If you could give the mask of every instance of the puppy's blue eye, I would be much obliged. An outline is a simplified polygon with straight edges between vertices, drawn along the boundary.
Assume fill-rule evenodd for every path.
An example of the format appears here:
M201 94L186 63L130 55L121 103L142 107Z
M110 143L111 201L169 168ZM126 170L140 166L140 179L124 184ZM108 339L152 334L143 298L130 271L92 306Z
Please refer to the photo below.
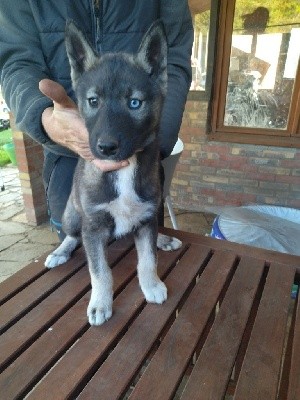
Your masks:
M89 99L88 97L88 102L90 106L94 108L98 107L99 103L99 99L96 97L90 97Z
M134 98L132 98L128 100L128 107L133 110L136 110L140 108L142 104L142 101L138 99Z

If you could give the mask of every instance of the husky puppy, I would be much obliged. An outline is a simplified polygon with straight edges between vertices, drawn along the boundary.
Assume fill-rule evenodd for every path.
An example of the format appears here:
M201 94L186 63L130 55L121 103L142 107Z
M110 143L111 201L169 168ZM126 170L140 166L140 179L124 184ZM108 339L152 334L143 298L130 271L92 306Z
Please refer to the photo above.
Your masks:
M67 235L61 245L47 257L45 264L50 269L67 261L82 238L88 262L92 288L91 296L87 311L88 318L90 325L100 325L112 316L113 288L112 274L106 259L106 247L109 240L133 232L138 256L138 273L139 283L147 302L162 304L167 298L167 288L157 275L157 246L164 250L174 250L181 246L180 240L157 234L157 212L161 199L161 193L159 177L159 155L158 134L161 111L167 86L167 45L163 27L158 20L149 29L143 39L137 54L112 53L98 56L82 33L72 22L68 22L66 28L66 47L71 69L72 84L78 100L78 106L89 133L89 142L92 153L97 158L109 161L129 160L129 165L117 171L102 172L91 163L80 158L75 172L72 190L63 217L63 228Z

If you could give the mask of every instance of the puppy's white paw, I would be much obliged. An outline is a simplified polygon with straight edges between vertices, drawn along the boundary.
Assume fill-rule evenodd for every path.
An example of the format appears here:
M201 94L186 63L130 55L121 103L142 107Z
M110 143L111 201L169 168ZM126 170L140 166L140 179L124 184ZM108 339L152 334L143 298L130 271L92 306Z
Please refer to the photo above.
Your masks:
M57 255L54 253L50 253L52 254L48 255L45 261L44 265L48 268L53 268L64 263L68 261L70 257L66 255Z
M157 247L160 249L164 251L173 251L178 249L182 246L182 242L178 239L174 237L172 237L165 235L159 233L157 239Z
M167 298L167 288L165 284L161 281L159 280L152 286L145 288L143 286L142 290L147 301L147 302L152 303L162 304Z
M97 326L102 325L102 324L110 319L112 315L112 307L110 306L93 305L90 301L87 311L88 320L90 324L90 325Z

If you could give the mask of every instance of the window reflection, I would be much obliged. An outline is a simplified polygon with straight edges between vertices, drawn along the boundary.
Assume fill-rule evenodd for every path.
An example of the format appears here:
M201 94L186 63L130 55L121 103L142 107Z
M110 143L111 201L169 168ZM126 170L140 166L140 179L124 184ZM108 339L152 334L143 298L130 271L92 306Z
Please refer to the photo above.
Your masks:
M282 3L268 1L269 7L259 6L257 1L249 1L237 0L234 17L230 65L228 79L224 124L228 126L251 127L278 129L286 129L295 79L299 60L300 48L298 44L300 40L300 8L298 13L294 13L300 6L297 0L289 0L289 7L285 7Z
M191 85L190 90L205 91L206 88L207 74L208 46L209 36L210 16L211 0L189 0L189 4L191 12L193 18L194 34L194 42L192 52L192 57L191 61L192 67L192 81Z

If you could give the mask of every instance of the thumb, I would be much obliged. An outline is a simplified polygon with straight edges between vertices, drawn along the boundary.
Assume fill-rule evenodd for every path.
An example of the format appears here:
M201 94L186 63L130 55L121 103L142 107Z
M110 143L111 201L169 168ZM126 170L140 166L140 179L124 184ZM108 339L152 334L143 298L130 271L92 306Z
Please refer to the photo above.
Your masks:
M54 102L56 107L67 108L76 108L77 110L77 106L74 102L67 94L63 86L56 82L49 79L44 79L39 82L39 89L43 94L49 98Z

